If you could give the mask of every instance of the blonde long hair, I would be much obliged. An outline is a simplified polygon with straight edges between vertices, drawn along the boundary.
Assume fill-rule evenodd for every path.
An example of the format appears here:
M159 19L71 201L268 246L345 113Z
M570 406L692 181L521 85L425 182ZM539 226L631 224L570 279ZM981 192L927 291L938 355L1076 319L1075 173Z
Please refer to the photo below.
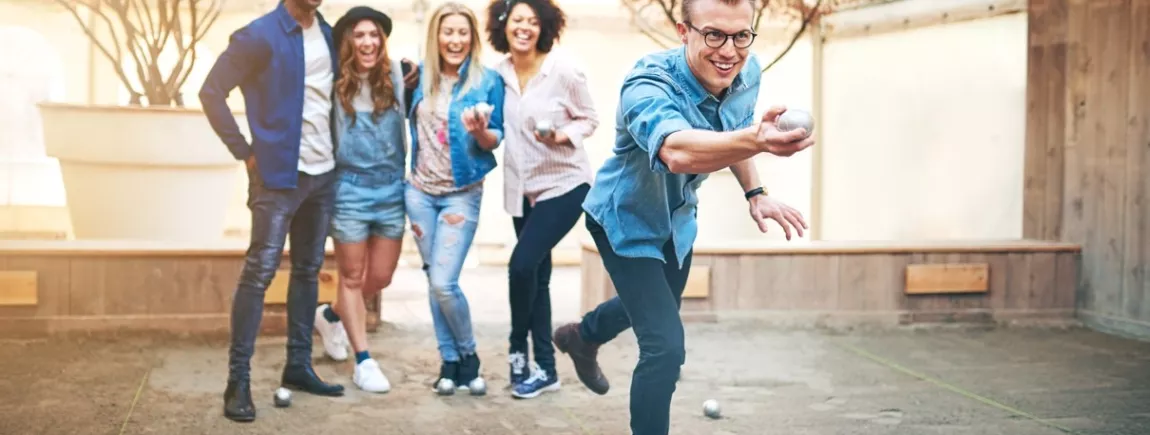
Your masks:
M360 91L363 79L358 72L355 50L354 33L355 25L346 28L339 48L340 70L341 76L335 85L338 99L342 108L351 118L352 125L356 123L357 118L351 101ZM391 79L391 61L388 54L387 45L388 38L379 24L372 21L373 25L379 33L380 41L380 49L376 64L367 73L366 79L369 85L373 107L373 118L377 118L387 109L397 103L395 86Z
M474 12L465 5L452 0L441 5L430 13L425 50L423 72L421 79L421 86L426 100L434 101L443 75L441 63L439 38L440 30L443 21L446 17L457 14L465 17L469 22L471 38L468 66L467 70L459 72L461 76L465 76L466 80L462 84L461 93L465 93L481 81L483 72L483 66L481 62L482 42L480 38L478 21Z

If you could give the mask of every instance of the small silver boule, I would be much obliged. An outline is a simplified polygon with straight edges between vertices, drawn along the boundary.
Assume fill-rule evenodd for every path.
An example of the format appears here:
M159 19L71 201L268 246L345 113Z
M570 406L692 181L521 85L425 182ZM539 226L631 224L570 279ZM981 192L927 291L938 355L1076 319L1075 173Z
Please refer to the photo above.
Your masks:
M485 115L490 115L493 111L493 106L483 102L477 104L473 107L476 111Z
M812 115L806 111L798 109L788 109L777 118L776 124L781 131L789 131L801 128L805 129L808 137L813 133L814 127L814 121Z
M535 131L539 136L543 137L547 137L551 135L554 131L553 124L550 120L541 120L536 123Z
M719 403L714 399L709 399L704 402L703 407L704 415L712 419L717 419L721 417L721 413Z
M456 387L455 383L450 379L443 378L439 380L435 387L435 390L438 395L445 396L449 396L455 394Z
M274 403L275 407L280 408L285 408L291 406L291 401L292 395L291 391L284 387L280 387L275 390L274 397Z
M468 383L468 388L470 395L475 396L482 396L486 394L487 390L486 381L482 378L477 378Z

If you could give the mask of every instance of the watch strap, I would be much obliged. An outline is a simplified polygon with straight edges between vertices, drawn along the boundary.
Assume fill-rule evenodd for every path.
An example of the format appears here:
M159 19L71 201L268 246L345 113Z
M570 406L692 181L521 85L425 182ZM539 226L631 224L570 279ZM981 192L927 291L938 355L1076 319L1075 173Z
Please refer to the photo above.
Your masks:
M745 193L745 198L748 200L755 196L760 195L766 195L766 190L761 186L750 190Z

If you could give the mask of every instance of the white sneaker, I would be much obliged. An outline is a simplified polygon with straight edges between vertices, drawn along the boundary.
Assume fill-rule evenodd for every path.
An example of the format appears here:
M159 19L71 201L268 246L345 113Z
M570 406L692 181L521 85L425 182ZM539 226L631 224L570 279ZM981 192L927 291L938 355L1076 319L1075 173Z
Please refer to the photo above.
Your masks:
M369 358L356 365L353 377L353 382L362 390L374 393L387 393L390 389L390 384L387 378L383 373L375 360Z
M327 355L337 361L346 361L349 355L348 351L349 341L346 335L346 331L341 322L329 322L323 315L323 311L328 307L328 303L318 307L316 313L314 327L319 334Z

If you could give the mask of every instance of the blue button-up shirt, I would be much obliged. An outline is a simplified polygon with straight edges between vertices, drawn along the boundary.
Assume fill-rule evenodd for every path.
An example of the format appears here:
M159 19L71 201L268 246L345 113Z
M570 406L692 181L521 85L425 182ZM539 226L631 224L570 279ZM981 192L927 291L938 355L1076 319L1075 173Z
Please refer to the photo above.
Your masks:
M603 164L583 205L584 210L604 228L612 248L619 256L654 258L666 262L661 248L672 239L680 268L691 249L697 234L696 211L698 200L697 191L708 174L672 174L658 155L666 137L675 132L690 129L730 131L748 127L752 124L760 86L760 62L752 55L721 100L705 90L689 69L684 46L652 54L641 59L624 80L616 118L616 139L612 156Z
M265 186L272 189L295 188L297 182L305 86L304 55L302 28L281 2L274 10L254 20L231 35L229 45L219 57L206 78L199 95L205 113L212 127L236 159L244 160L254 153L260 175ZM226 101L229 93L238 86L244 98L245 110L252 137L251 143L243 136ZM318 12L315 25L320 26L331 52L333 75L338 75L338 64L333 46L331 28Z

